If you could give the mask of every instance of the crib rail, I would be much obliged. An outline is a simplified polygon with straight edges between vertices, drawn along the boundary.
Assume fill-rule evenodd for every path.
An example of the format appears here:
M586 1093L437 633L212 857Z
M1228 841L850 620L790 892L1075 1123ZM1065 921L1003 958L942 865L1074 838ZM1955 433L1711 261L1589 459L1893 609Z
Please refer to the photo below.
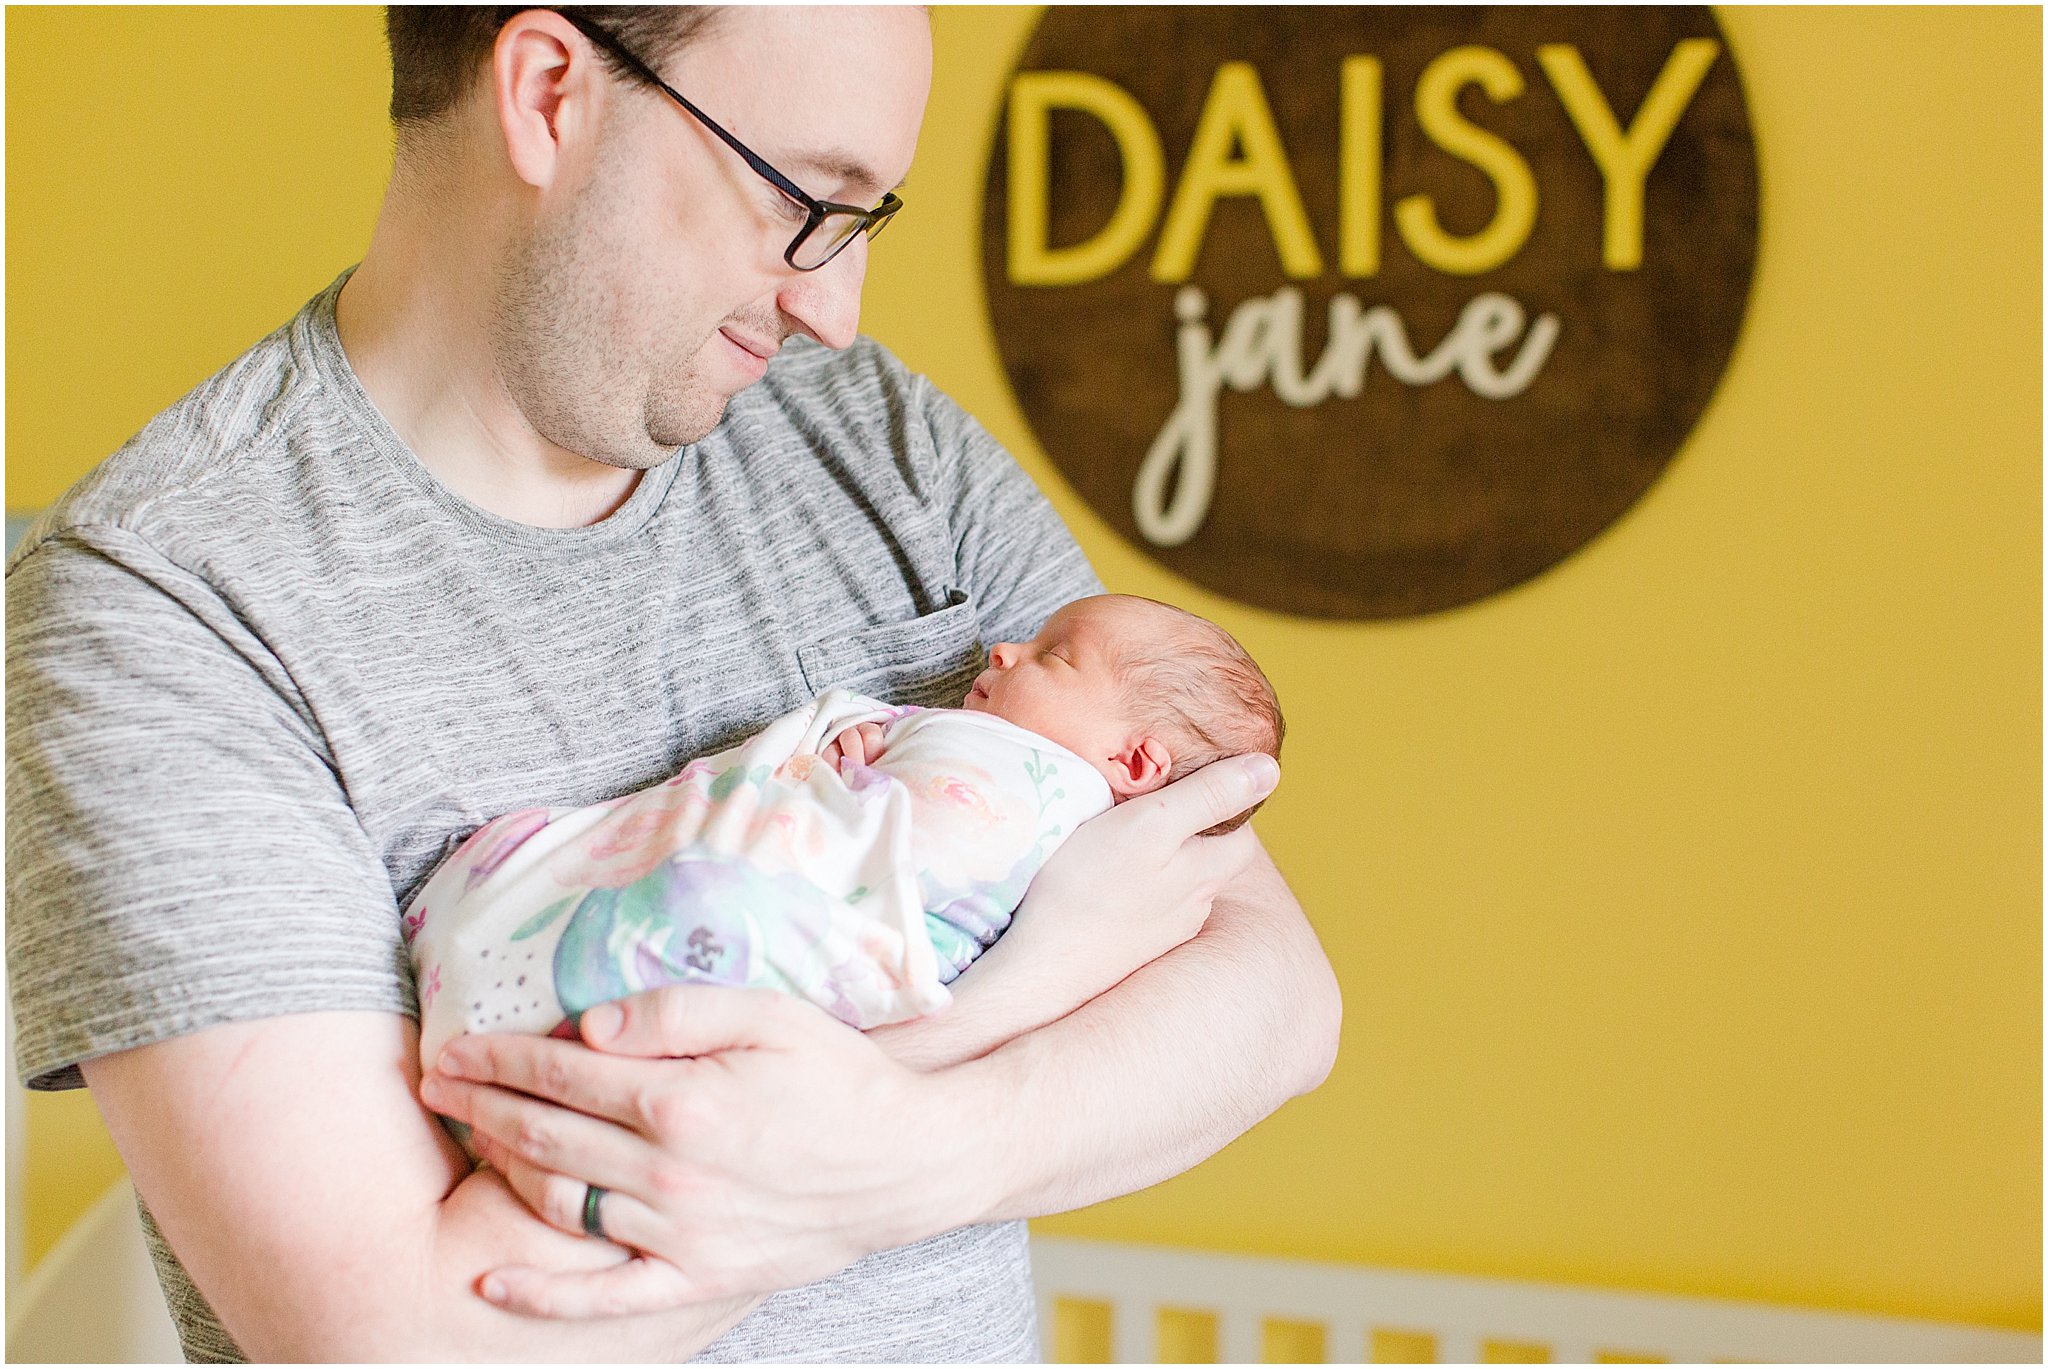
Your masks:
M1051 1360L1074 1320L1107 1313L1107 1333L1076 1357L1140 1364L1170 1357L1227 1362L1471 1362L1514 1360L1566 1363L1663 1359L1672 1361L2041 1363L2041 1337L1992 1329L1717 1301L1396 1271L1293 1260L1032 1236L1043 1352ZM156 1362L177 1357L177 1344L143 1243L131 1189L125 1179L108 1192L37 1268L9 1304L8 1357L13 1362Z
M2042 1337L1996 1329L1699 1298L1631 1293L1219 1253L1034 1236L1031 1243L1044 1356L1052 1360L1063 1342L1073 1347L1072 1321L1107 1311L1110 1363L1149 1363L1170 1357L1233 1363L1309 1359L1300 1347L1320 1339L1324 1362L1676 1362L2041 1363Z

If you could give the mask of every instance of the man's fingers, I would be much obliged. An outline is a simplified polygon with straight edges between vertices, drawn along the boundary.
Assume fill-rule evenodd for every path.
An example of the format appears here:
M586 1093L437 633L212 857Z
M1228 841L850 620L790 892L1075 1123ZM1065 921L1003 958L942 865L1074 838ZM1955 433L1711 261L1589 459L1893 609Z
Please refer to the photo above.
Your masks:
M583 1014L580 1025L584 1041L593 1049L615 1055L654 1058L694 1057L727 1050L784 1045L802 1024L799 1014L823 1015L816 1009L771 989L704 985L677 985L645 992L608 1004L597 1005Z
M578 1043L554 1038L501 1034L455 1036L443 1049L430 1074L493 1085L542 1098L586 1114L636 1125L645 1072L631 1065L594 1053Z
M583 1236L582 1209L590 1185L581 1180L537 1167L506 1151L493 1141L484 1150L492 1165L530 1210L552 1226L569 1233Z
M647 1178L649 1146L638 1135L614 1123L506 1089L430 1074L421 1083L421 1099L434 1111L467 1124L473 1132L496 1142L501 1152L542 1170L565 1172L609 1187L640 1187ZM514 1165L495 1164L503 1174Z
M498 1269L486 1276L480 1288L485 1297L507 1310L531 1316L573 1320L602 1318L668 1310L702 1299L703 1295L677 1267L657 1257L640 1256L619 1265L596 1271L557 1273L523 1266Z
M1273 792L1280 778L1277 763L1261 752L1221 759L1139 801L1153 806L1152 820L1185 840L1238 815Z
M584 1208L591 1187L586 1181L530 1164L492 1144L502 1159L493 1159L493 1166L531 1211L556 1228L577 1235L588 1234L584 1225ZM665 1222L638 1198L627 1192L608 1188L599 1199L599 1219L605 1240L634 1252L674 1232L673 1222Z
M467 1143L494 1170L502 1176L509 1176L514 1165L521 1163L500 1143L473 1128L466 1128L468 1134Z

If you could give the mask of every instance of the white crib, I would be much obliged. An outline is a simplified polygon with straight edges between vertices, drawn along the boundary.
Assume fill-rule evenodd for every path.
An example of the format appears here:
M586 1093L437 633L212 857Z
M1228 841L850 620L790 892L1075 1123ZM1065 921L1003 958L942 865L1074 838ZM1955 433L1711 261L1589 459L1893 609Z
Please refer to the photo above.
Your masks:
M1338 1363L1393 1362L1956 1362L2041 1363L2042 1337L1986 1328L1764 1305L1036 1236L1032 1248L1044 1352L1053 1356L1069 1337L1063 1319L1108 1320L1111 1363L1155 1363L1166 1350L1230 1364L1298 1357ZM1162 1345L1164 1322L1175 1323L1177 1345Z
M1815 1362L2042 1362L2041 1337L1989 1329L1698 1299L1638 1294L1035 1236L1032 1243L1044 1352L1050 1358L1069 1337L1064 1319L1108 1316L1113 1362L1144 1363L1159 1359L1161 1318L1214 1333L1188 1357L1253 1364L1315 1340L1331 1363L1380 1359L1468 1363L1510 1359L1581 1363L1620 1360ZM131 1189L125 1180L108 1191L37 1267L10 1302L6 1352L10 1362L169 1362L180 1356L145 1247ZM1182 1335L1179 1350L1204 1337Z

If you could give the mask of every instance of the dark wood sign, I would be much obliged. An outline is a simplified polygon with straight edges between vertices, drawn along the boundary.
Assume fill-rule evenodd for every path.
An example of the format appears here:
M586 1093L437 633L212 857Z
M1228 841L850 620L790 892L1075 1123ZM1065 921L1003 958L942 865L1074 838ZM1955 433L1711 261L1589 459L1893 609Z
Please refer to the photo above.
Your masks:
M1113 526L1176 572L1245 603L1319 618L1382 619L1451 609L1529 580L1587 543L1639 500L1692 431L1723 373L1745 312L1757 243L1758 170L1736 60L1708 9L1100 7L1049 8L1011 77L984 195L984 271L998 350L1036 436L1069 480Z

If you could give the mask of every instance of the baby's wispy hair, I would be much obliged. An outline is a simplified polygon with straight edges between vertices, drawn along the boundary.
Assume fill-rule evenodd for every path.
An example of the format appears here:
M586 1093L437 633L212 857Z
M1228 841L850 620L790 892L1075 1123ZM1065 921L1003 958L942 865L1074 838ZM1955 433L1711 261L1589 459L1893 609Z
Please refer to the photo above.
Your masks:
M1172 650L1148 656L1121 649L1116 656L1117 676L1140 727L1159 734L1173 756L1168 783L1226 757L1261 751L1278 761L1286 727L1275 689L1257 663L1229 633L1206 619L1178 607L1140 596L1115 595L1171 616ZM1242 825L1262 802L1201 834L1219 835Z

